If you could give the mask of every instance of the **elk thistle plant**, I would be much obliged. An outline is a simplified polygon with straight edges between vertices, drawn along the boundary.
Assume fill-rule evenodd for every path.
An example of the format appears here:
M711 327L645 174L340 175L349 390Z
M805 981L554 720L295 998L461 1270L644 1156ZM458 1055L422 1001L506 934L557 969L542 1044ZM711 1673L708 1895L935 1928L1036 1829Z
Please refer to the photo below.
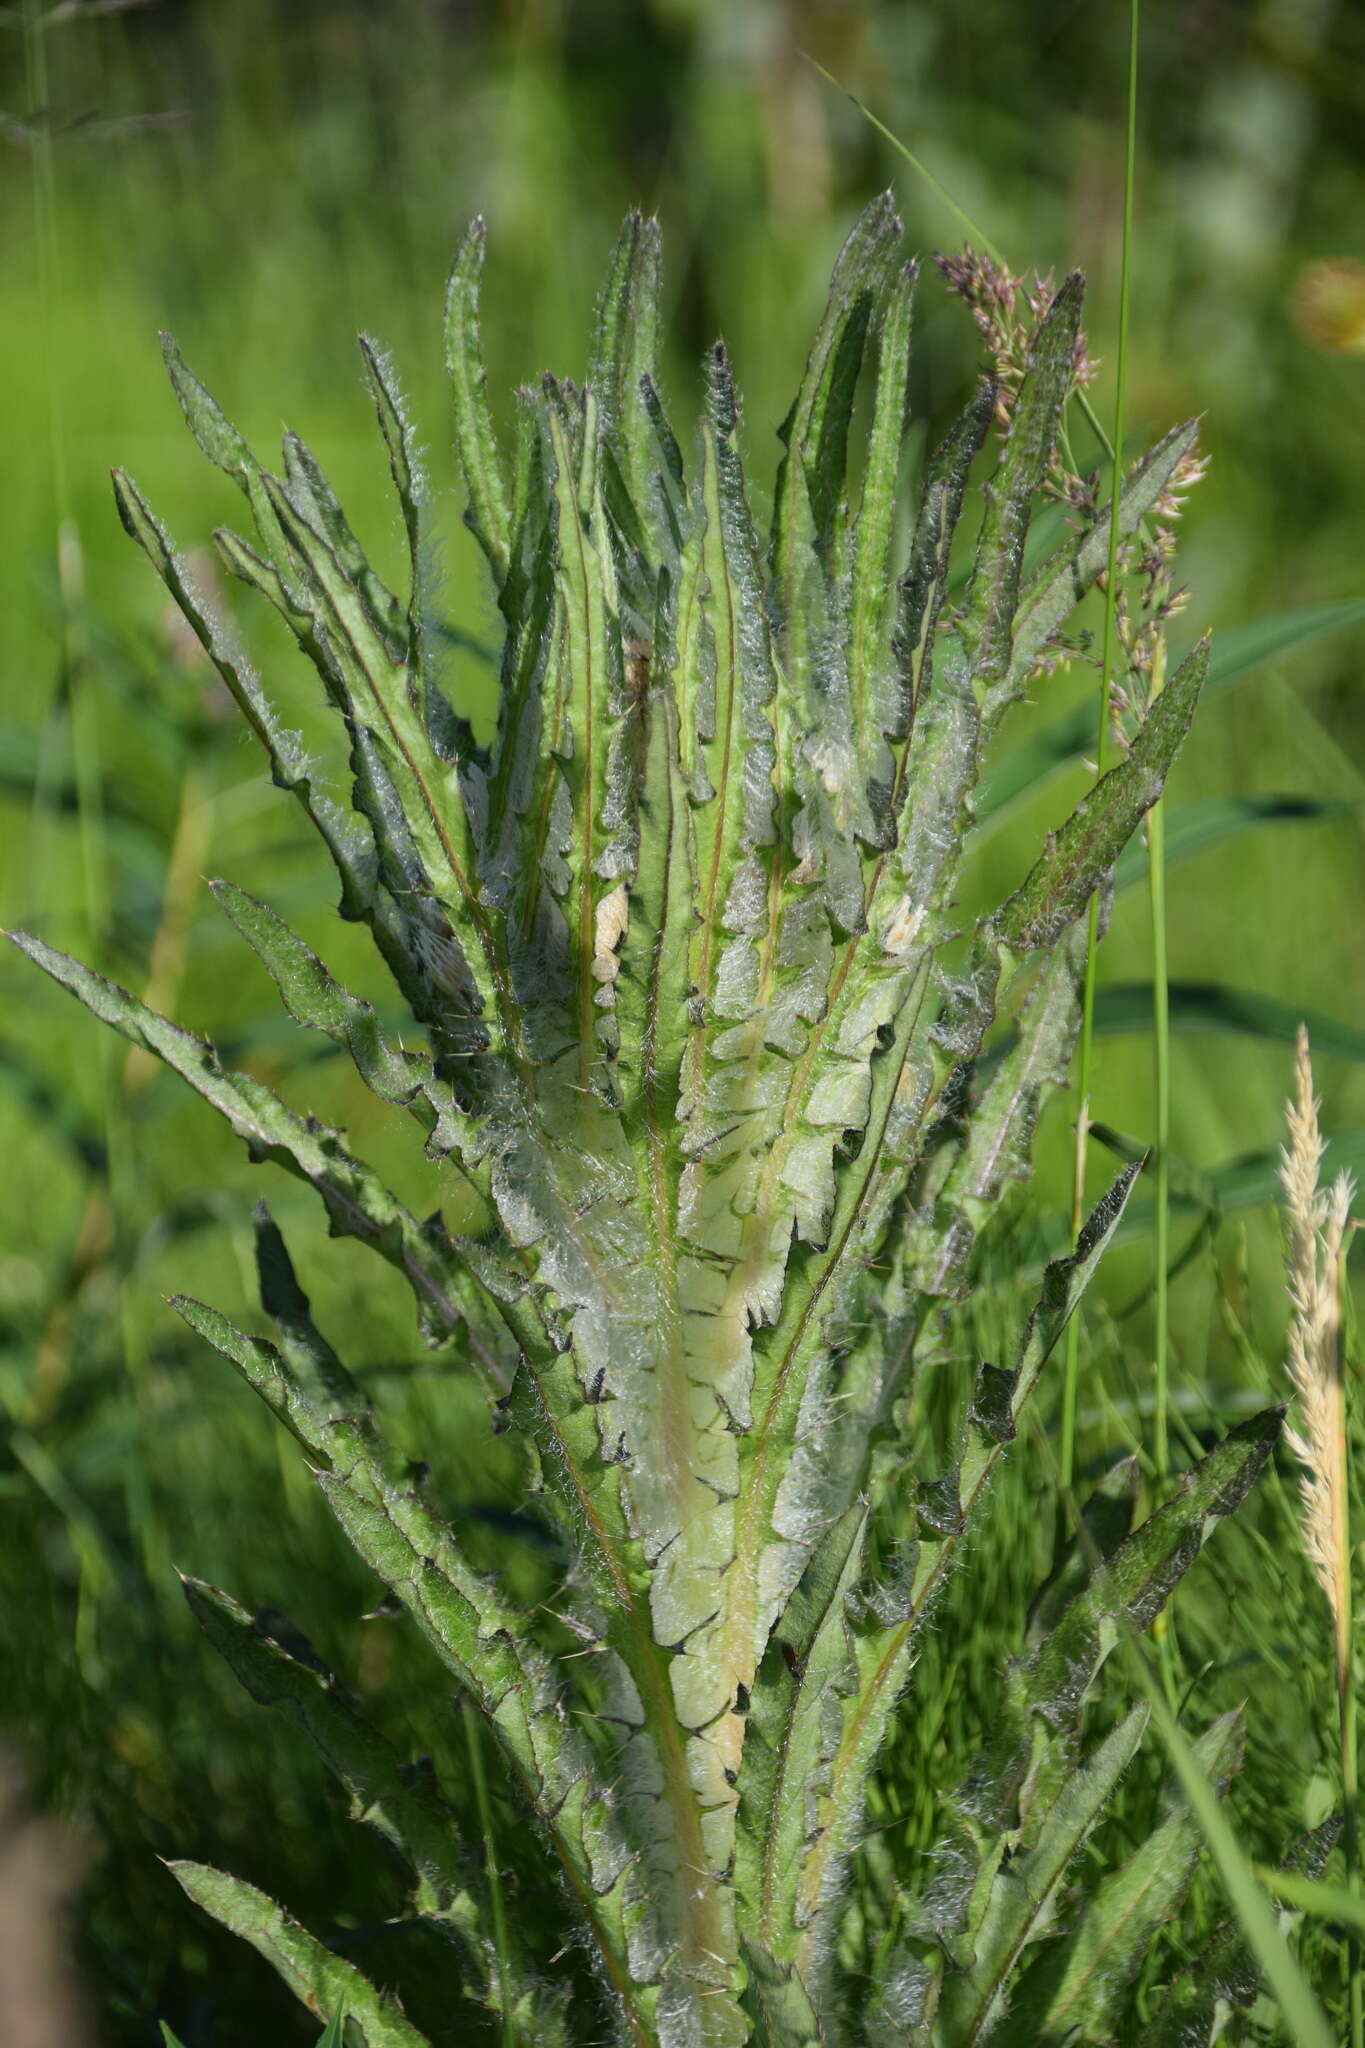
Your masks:
M759 533L739 446L739 402L723 346L706 358L704 411L688 456L669 425L656 375L658 228L628 219L600 294L587 379L520 393L515 450L500 447L486 393L477 315L484 227L469 230L449 279L447 338L459 466L504 628L497 734L485 748L439 689L427 487L388 362L361 346L411 550L411 584L398 596L372 570L311 452L289 434L280 476L267 473L168 341L167 364L195 439L247 498L257 540L218 533L224 563L282 614L346 729L354 819L334 805L129 477L115 475L118 503L339 872L342 917L364 924L428 1048L411 1051L263 904L221 881L221 906L273 975L292 1018L344 1045L369 1088L421 1131L433 1214L419 1222L345 1143L115 986L28 936L17 942L98 1016L173 1067L252 1148L316 1188L331 1224L399 1269L452 1375L477 1374L572 1557L553 1617L521 1610L470 1559L416 1471L383 1441L362 1393L312 1319L276 1226L258 1212L259 1272L273 1343L184 1298L178 1312L239 1369L300 1443L344 1532L440 1657L543 1841L543 1887L514 1910L436 1791L357 1716L344 1689L214 1588L189 1580L190 1607L253 1695L293 1716L416 1879L406 1913L449 1937L451 2039L487 2025L508 2041L663 2045L1113 2041L1145 1946L1182 1898L1199 1846L1192 1817L1173 1794L1159 1828L1081 1898L1064 1881L1144 1735L1145 1706L1083 1743L1082 1710L1119 1631L1151 1621L1213 1524L1238 1503L1274 1445L1278 1410L1239 1426L1134 1530L1129 1488L1049 1592L1028 1648L1002 1677L995 1733L941 1805L936 1857L852 1894L868 1788L939 1595L1044 1367L1123 1212L1130 1170L1047 1274L1014 1354L961 1380L955 1454L935 1462L911 1430L917 1380L954 1370L941 1333L983 1225L1027 1161L1038 1109L1068 1071L1087 905L1160 790L1197 702L1208 650L1200 644L1154 698L1125 755L1048 840L1014 893L965 928L952 908L979 772L996 730L1105 566L1109 509L1093 507L1026 578L1023 547L1083 353L1079 275L1047 299L1008 391L986 380L901 504L914 273L885 197L851 231L782 438L769 539ZM308 2006L367 2048L417 2048L404 2007L247 1883L181 1862L186 1892L267 1956ZM1169 433L1122 480L1119 520L1134 535L1192 454L1191 424ZM1199 1737L1202 1766L1223 1783L1242 1739L1231 1715ZM853 490L849 440L864 378L871 419Z

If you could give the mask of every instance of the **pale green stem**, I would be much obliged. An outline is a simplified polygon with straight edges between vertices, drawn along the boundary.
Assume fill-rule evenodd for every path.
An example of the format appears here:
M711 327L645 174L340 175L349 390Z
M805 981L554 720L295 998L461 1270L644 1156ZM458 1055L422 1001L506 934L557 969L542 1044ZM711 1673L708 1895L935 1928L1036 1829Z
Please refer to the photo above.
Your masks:
M1124 430L1136 147L1139 0L1130 0L1125 169L1114 423L1111 440L1113 479L1111 498L1096 753L1097 775L1105 772L1109 730L1109 702L1114 653L1120 529L1121 458ZM1078 1101L1072 1215L1072 1242L1078 1234L1084 1209L1086 1140L1088 1133L1098 938L1098 900L1092 896L1087 919L1087 942L1078 1072ZM1062 1404L1061 1467L1064 1484L1071 1485L1074 1473L1080 1327L1079 1313L1068 1323Z

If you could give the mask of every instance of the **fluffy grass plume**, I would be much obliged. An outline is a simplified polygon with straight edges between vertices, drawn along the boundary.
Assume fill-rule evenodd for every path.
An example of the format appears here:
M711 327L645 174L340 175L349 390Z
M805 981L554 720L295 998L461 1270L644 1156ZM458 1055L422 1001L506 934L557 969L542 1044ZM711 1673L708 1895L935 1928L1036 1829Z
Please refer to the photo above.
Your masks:
M1286 1362L1300 1404L1298 1421L1286 1429L1286 1440L1301 1464L1302 1530L1306 1555L1329 1603L1332 1618L1347 1883L1354 1887L1359 1873L1359 1839L1356 1705L1351 1666L1352 1612L1349 1465L1341 1328L1343 1273L1356 1185L1344 1170L1325 1189L1320 1183L1325 1146L1314 1089L1308 1031L1301 1025L1297 1038L1294 1099L1287 1104L1288 1143L1283 1152L1281 1175L1288 1217L1287 1276L1291 1310ZM1365 2048L1365 1983L1362 1979L1359 1937L1351 1934L1343 1955L1352 2048Z
M1301 1464L1302 1524L1306 1551L1332 1611L1338 1684L1344 1687L1349 1673L1350 1604L1346 1425L1341 1349L1341 1271L1355 1190L1351 1176L1343 1170L1326 1189L1319 1184L1325 1146L1313 1082L1308 1033L1301 1027L1297 1041L1294 1097L1286 1107L1288 1134L1281 1171L1288 1218L1287 1278L1291 1309L1287 1364L1298 1398L1298 1421L1286 1430L1286 1440Z

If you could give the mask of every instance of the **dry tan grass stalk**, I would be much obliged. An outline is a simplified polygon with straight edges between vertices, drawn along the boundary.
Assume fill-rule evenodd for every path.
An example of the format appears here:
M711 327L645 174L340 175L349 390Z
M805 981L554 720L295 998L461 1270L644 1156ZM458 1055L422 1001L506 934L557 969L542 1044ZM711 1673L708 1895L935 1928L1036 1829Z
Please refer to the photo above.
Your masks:
M1281 1178L1288 1212L1287 1280L1291 1306L1287 1366L1298 1397L1298 1423L1286 1430L1286 1442L1300 1461L1304 1547L1332 1610L1338 1684L1345 1685L1349 1671L1350 1590L1345 1412L1340 1339L1340 1272L1355 1190L1351 1177L1343 1171L1327 1189L1318 1185L1324 1147L1313 1083L1307 1030L1300 1026L1296 1055L1296 1096L1286 1107L1289 1141L1282 1154Z

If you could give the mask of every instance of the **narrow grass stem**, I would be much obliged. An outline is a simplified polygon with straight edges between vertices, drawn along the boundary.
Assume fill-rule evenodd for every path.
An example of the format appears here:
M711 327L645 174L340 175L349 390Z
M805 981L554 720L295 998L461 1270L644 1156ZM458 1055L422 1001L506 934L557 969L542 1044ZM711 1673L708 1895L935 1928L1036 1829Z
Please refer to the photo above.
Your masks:
M822 79L844 95L867 122L901 157L929 189L956 218L974 244L1002 268L1009 268L1000 246L954 197L921 159L855 94L809 52L800 53ZM1113 461L1116 455L1116 447L1084 388L1078 388L1073 395L1078 408L1094 435L1104 458Z
M1344 1818L1343 1845L1347 1885L1353 1892L1359 1889L1360 1861L1357 1758L1358 1748L1356 1699L1348 1672L1345 1683L1338 1682L1339 1727ZM1365 2041L1365 1975L1362 1971L1361 1936L1357 1929L1348 1930L1346 1956L1351 2048L1361 2048Z
M32 158L35 237L41 319L49 345L52 336L57 259L55 184L46 30L42 0L23 0L23 38L30 125L29 144ZM46 353L49 370L47 381L49 441L52 464L53 495L59 524L66 515L67 495L64 427L59 383L51 368L55 357L49 346Z
M58 365L56 315L62 267L53 136L54 124L47 44L48 12L39 0L24 0L22 21L33 165L34 233L45 356L52 513L57 577L59 667L58 706L64 696L74 764L77 830L86 942L93 953L100 951L108 923L109 901L100 726L93 680L80 529L70 499L64 395ZM147 1346L130 1279L137 1164L124 1095L111 1048L101 1042L96 1053L96 1075L107 1164L107 1183L125 1365L137 1386L146 1384ZM128 1467L134 1525L152 1531L146 1478L136 1457ZM162 1557L150 1583L171 1585ZM35 804L46 797L41 778Z
M1093 1043L1093 1022L1098 943L1098 900L1093 897L1088 908L1081 1034L1078 1055L1078 1105L1075 1125L1071 1241L1076 1244L1084 1212L1085 1156L1089 1125L1089 1098ZM1066 1331L1060 1431L1060 1469L1067 1487L1073 1483L1075 1468L1075 1446L1078 1400L1080 1316L1072 1316ZM1107 705L1101 712L1101 730L1107 724Z
M1155 1103L1154 1164L1154 1398L1153 1467L1158 1490L1164 1497L1169 1470L1169 1327L1168 1299L1170 1254L1169 1154L1170 1150L1170 1044L1165 877L1164 806L1159 800L1148 815L1147 833L1152 975L1153 1078ZM1180 1685L1174 1627L1164 1612L1152 1629L1169 1702L1174 1704ZM1152 682L1154 698L1164 683L1164 643L1158 640Z
M33 173L34 233L45 360L52 514L56 564L60 646L60 686L65 689L75 765L77 811L87 936L97 946L104 919L105 889L98 742L85 687L88 658L80 535L70 508L63 394L57 364L55 308L60 270L52 117L44 11L39 0L24 0L23 31Z
M1114 418L1110 447L1113 476L1111 498L1096 749L1096 772L1103 775L1107 764L1110 689L1115 647L1120 528L1121 455L1124 437L1128 332L1135 179L1139 0L1130 0L1124 194ZM1072 1215L1073 1242L1084 1208L1086 1145L1088 1135L1098 942L1098 901L1093 896L1088 909L1086 958L1078 1064L1078 1099ZM1075 1466L1075 1424L1079 1370L1080 1318L1075 1317L1067 1328L1062 1405L1061 1471L1065 1485L1071 1485Z
M512 1981L504 1895L498 1866L492 1809L483 1754L482 1735L475 1709L467 1699L460 1703L465 1728L471 1778L482 1837L499 1989L500 2037L504 2048L515 2048L517 2037L516 2024L508 2006Z
M972 241L998 265L1004 267L1004 258L998 245L899 137L811 53L803 51L805 59L825 82L844 94L867 122L906 161L919 177L957 219Z
M1147 828L1153 997L1152 1020L1155 1115L1154 1344L1154 1460L1158 1482L1165 1481L1169 1468L1169 1385L1168 1297L1169 1247L1170 1043L1165 876L1164 805L1160 800L1148 815ZM1155 695L1162 682L1160 651L1152 684Z

